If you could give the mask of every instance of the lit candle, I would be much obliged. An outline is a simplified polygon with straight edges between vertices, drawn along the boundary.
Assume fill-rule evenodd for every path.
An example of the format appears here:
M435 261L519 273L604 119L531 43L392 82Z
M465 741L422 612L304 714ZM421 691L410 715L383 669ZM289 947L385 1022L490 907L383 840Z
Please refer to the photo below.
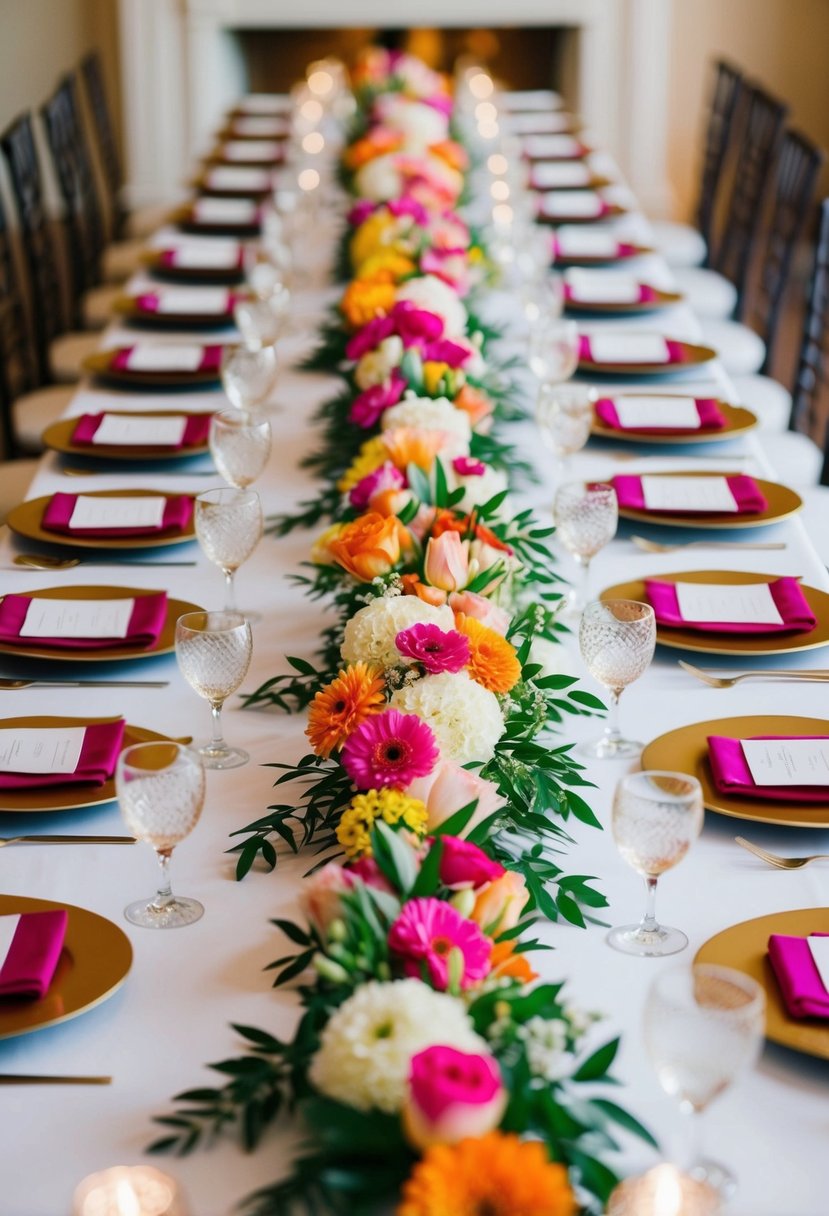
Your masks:
M73 1216L188 1216L182 1193L174 1179L149 1166L117 1166L93 1174L84 1179L76 1189L73 1201Z
M716 1216L720 1211L720 1200L718 1195L711 1187L684 1174L671 1164L661 1164L645 1174L625 1180L614 1190L609 1199L606 1216Z

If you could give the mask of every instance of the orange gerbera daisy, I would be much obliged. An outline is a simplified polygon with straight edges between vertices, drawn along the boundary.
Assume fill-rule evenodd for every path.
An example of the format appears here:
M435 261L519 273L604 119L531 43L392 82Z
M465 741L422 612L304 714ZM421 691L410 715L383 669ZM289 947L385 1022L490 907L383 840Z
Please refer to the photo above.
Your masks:
M576 1205L565 1167L549 1161L544 1145L537 1141L521 1141L517 1136L496 1131L476 1139L466 1139L455 1145L437 1145L428 1149L404 1185L396 1216L575 1216Z
M385 709L385 686L381 671L362 662L358 662L343 669L332 682L316 693L310 708L308 725L305 732L315 754L325 758L343 745L353 731L368 717Z
M521 668L514 647L502 636L473 617L458 612L455 617L455 628L470 640L470 660L467 667L470 677L494 693L507 693L520 680Z

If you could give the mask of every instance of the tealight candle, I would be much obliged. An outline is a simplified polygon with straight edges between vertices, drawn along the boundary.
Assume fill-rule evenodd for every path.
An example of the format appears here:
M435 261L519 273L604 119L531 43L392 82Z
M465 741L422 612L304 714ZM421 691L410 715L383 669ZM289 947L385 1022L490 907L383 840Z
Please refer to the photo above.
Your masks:
M680 1172L675 1166L666 1163L656 1167L645 1174L628 1179L615 1188L609 1199L606 1216L717 1216L721 1209L719 1196L711 1187Z
M72 1216L187 1216L187 1210L181 1190L174 1179L150 1166L117 1166L90 1175L79 1184L74 1194Z

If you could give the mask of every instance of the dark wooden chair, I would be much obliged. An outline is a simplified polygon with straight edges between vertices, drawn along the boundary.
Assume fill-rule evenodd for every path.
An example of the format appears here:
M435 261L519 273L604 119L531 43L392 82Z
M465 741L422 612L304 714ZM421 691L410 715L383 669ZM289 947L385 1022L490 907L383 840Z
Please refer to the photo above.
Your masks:
M714 64L715 78L706 133L700 187L700 193L695 215L697 229L706 241L707 253L703 265L709 265L714 241L715 210L724 166L738 127L737 119L741 101L744 96L744 80L740 70L721 59Z
M829 324L829 199L824 199L820 211L820 219L813 266L809 288L800 349L794 383L789 429L813 435L820 434L824 426L819 410L821 390L826 385L827 331ZM829 448L824 446L825 456L821 484L829 486ZM829 440L829 426L825 435Z
M124 233L127 217L127 213L121 201L121 190L123 183L123 169L115 135L115 129L107 99L100 57L98 51L92 51L81 62L80 68L93 121L94 129L107 192L111 217L113 239L119 239Z

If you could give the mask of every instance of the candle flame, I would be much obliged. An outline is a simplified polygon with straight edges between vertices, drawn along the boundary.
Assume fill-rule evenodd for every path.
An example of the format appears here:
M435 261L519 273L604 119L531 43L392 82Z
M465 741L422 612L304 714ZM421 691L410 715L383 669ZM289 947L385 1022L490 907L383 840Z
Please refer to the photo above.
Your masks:
M116 1191L115 1195L117 1208L117 1216L141 1216L141 1207L137 1194L130 1181L126 1179L119 1179L116 1185Z
M679 1178L676 1169L668 1164L662 1164L652 1170L652 1177L654 1181L654 1196L653 1216L681 1216L683 1197Z

